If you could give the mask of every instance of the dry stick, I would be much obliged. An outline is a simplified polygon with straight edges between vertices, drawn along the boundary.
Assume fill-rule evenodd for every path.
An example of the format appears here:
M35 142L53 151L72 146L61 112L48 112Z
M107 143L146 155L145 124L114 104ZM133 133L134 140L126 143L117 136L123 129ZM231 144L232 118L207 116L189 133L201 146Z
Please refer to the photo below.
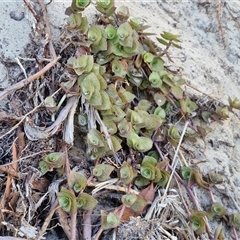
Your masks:
M55 65L60 58L60 56L57 57L53 46L52 39L52 35L50 27L45 6L42 0L38 0L39 3L42 9L43 14L43 18L46 25L45 29L47 36L49 40L49 49L51 54L53 58L52 62L48 63L45 67L35 74L21 81L16 83L11 86L7 87L5 90L0 93L0 101L1 101L10 94L15 91L22 88L32 82L38 78L43 75ZM38 18L37 21L39 22Z
M83 238L86 240L91 240L92 238L92 234L91 236L92 229L91 218L93 210L89 210L85 212L83 216L84 225L83 230Z
M226 43L224 30L222 24L221 18L222 14L222 4L221 0L218 0L218 6L217 13L217 17L220 29L223 42L224 46L225 49L226 47Z
M162 198L165 198L167 194L168 189L170 185L171 179L172 179L175 172L176 167L178 163L178 159L177 157L182 141L188 126L189 122L190 121L186 121L186 122L183 129L180 139L178 143L177 148L174 155L173 160L171 167L172 167L172 172L169 178L164 194Z

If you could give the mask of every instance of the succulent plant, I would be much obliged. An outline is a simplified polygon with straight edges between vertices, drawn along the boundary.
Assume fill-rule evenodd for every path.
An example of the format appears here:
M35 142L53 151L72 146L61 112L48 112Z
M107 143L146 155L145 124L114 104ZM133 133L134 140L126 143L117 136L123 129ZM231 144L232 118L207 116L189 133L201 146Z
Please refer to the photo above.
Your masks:
M93 175L96 176L99 181L105 181L109 176L114 169L114 167L110 165L106 164L98 164L98 165L94 167L93 171Z
M226 213L226 209L219 203L215 202L215 204L214 202L209 210L208 212L207 210L207 216L210 220L211 219L214 217L219 217L219 218L223 217Z
M206 216L206 212L202 211L192 211L190 218L191 226L194 232L196 232L196 234L201 235L205 230L205 222L204 217Z
M102 228L105 230L113 228L115 228L120 225L120 220L119 216L111 212L107 214L105 211L101 211L102 224Z
M119 177L121 181L125 184L128 184L132 182L133 180L137 175L137 171L131 166L126 162L123 162L121 168L119 170Z
M76 198L74 194L66 188L62 187L60 192L57 195L59 203L63 210L69 213L75 212L77 211L77 207Z
M90 210L94 208L97 204L98 202L95 198L90 195L86 193L81 193L79 197L76 198L76 204L78 208L82 208L84 210Z
M68 184L70 188L71 188L77 193L84 189L86 187L87 181L86 177L80 173L72 171L71 170L68 178Z

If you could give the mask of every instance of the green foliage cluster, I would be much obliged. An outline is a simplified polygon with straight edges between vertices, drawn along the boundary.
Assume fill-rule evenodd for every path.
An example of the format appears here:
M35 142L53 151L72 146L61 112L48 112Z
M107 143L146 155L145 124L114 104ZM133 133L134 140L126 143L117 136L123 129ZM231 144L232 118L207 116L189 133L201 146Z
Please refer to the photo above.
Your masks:
M233 109L240 109L240 99L229 99L229 106L219 104L213 108L200 106L192 99L185 94L182 86L186 83L184 79L168 70L164 63L166 59L172 61L168 52L170 47L181 48L179 44L179 36L164 31L156 40L161 44L160 48L144 31L149 27L142 24L139 18L130 18L128 8L124 6L116 8L113 0L97 0L95 6L100 14L96 23L90 25L84 13L85 8L89 6L91 0L73 0L71 6L65 12L69 15L67 27L68 31L77 36L77 53L68 60L67 64L68 70L78 76L76 82L61 83L62 87L70 92L74 85L76 94L80 95L80 102L88 104L100 117L101 121L96 124L96 128L89 128L88 122L92 121L90 113L81 109L77 119L80 126L87 133L86 137L90 159L95 160L95 166L92 171L92 176L99 181L107 181L112 173L117 173L119 180L130 187L132 183L140 189L154 183L161 187L165 187L169 180L170 175L166 168L167 162L159 162L159 150L154 146L163 147L168 144L176 148L181 137L182 126L185 121L197 118L202 120L200 126L189 125L183 140L193 140L199 136L205 136L208 130L207 124L228 118ZM68 189L63 186L58 194L59 205L66 211L70 213L76 211L80 207L85 210L91 209L98 203L93 197L83 192L88 181L81 173L71 172L68 181ZM205 229L205 216L222 218L226 217L226 211L219 203L213 203L209 211L192 211L190 218L192 228L197 234L201 234ZM222 179L213 172L209 173L208 179L204 180L197 170L187 167L183 167L180 172L183 179L187 179L189 188L196 184L205 189L209 189L212 185L221 183ZM46 156L39 164L42 173L56 169L59 173L63 173L65 162L64 153L53 153ZM122 197L122 204L135 212L140 213L149 202L142 196L132 193L128 193ZM118 169L109 164L98 164L104 157L116 154L121 151L130 156L140 155L142 159L135 162L131 157L123 161ZM116 227L120 224L119 214L102 212L102 229L108 229ZM240 227L239 214L232 214L228 221L230 225ZM48 99L44 102L52 114L56 111L56 104L52 99ZM218 228L218 239L222 239L222 229Z

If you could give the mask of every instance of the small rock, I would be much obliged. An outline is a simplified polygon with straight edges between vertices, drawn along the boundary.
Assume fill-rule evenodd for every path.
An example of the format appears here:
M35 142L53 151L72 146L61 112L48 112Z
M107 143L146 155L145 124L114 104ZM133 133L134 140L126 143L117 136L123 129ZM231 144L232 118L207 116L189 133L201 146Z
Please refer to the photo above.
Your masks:
M21 21L24 17L24 12L20 12L12 11L10 13L10 17L15 20L17 21Z

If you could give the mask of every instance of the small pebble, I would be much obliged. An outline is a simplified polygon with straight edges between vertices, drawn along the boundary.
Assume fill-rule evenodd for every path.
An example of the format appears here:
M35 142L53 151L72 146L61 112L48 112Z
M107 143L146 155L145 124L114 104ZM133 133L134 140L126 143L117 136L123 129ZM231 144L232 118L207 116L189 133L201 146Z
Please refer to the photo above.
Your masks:
M10 13L10 17L15 20L17 21L21 21L24 17L24 12L20 12L12 11Z

